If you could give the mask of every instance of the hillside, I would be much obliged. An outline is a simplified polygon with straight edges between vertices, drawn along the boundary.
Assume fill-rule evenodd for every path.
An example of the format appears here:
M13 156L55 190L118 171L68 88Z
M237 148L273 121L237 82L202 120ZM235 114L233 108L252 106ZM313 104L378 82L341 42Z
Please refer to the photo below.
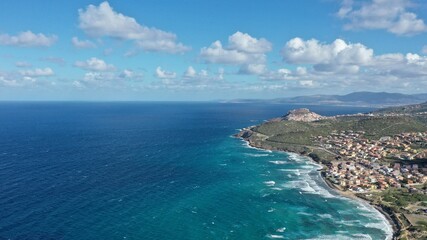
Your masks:
M373 113L382 114L417 114L427 112L427 102L424 103L404 106L392 107L391 107L378 110Z
M377 140L385 136L390 136L406 132L422 132L427 131L427 115L411 115L408 113L416 113L427 106L427 104L419 104L399 108L385 109L377 111L372 114L352 115L329 117L323 117L308 110L294 110L283 117L266 122L260 125L249 128L240 133L239 136L242 136L254 146L267 149L272 149L296 152L304 154L314 154L318 155L326 160L332 160L334 157L316 145L315 138L319 136L325 137L333 133L344 131L364 132L364 137L373 140ZM393 109L405 109L404 114L399 114ZM299 118L295 120L295 113L301 114L302 111L304 115L297 115ZM301 119L301 116L309 116L309 119ZM391 111L395 114L388 115ZM288 116L292 114L291 118Z

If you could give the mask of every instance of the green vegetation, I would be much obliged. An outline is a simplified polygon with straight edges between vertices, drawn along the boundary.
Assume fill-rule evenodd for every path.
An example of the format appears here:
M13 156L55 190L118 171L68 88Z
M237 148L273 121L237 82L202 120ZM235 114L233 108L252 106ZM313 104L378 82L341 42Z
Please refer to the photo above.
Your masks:
M383 201L387 202L389 204L393 207L406 207L410 204L414 204L420 202L427 202L427 195L426 195L422 193L411 193L407 191L404 191L407 189L389 189L389 190L381 192L381 196Z
M388 136L405 132L416 132L427 131L427 125L418 119L408 116L377 116L373 117L361 116L351 117L341 117L334 119L328 119L312 122L284 121L268 122L251 129L256 133L262 135L264 139L258 139L263 146L271 147L277 149L291 150L297 148L300 152L307 151L308 147L312 152L315 148L314 138L318 136L326 136L334 132L346 131L350 130L355 131L362 131L366 132L365 136L370 139L378 140L381 136ZM332 156L330 153L328 159ZM254 140L257 140L255 135Z
M255 127L242 131L239 136L250 142L252 146L268 149L280 150L300 153L309 156L316 161L328 165L331 161L342 158L337 151L333 151L317 140L318 135L324 137L339 136L341 132L345 132L343 136L347 136L349 130L362 135L355 134L350 136L362 136L371 140L378 140L382 137L414 132L423 132L427 131L427 108L427 103L415 105L379 110L370 115L358 115L333 117L315 121L311 120L313 115L307 112L307 118L300 121L288 121L283 118L267 122ZM427 186L418 184L417 189L399 188L390 188L384 191L371 191L367 193L357 193L356 195L368 201L372 204L381 207L399 227L398 239L427 239L427 216L422 212L427 204L427 196L423 191ZM396 158L392 156L381 160L386 163L391 162L403 162L402 158ZM426 145L413 143L411 149L420 150L425 149ZM410 162L416 164L425 164L427 159L418 158Z
M410 105L405 106L393 107L381 109L375 112L375 113L384 114L389 114L393 113L398 114L412 114L424 112L427 112L427 101L426 103Z

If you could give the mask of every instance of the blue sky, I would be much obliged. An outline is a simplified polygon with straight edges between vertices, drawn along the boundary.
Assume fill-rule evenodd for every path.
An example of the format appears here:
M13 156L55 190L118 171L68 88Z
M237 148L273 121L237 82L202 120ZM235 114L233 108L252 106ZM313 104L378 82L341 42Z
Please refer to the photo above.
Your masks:
M193 0L171 1L162 0L140 1L82 1L42 1L0 1L0 100L207 100L245 98L270 98L317 94L343 94L356 91L383 91L409 93L427 92L427 3L420 0L299 0L207 1Z

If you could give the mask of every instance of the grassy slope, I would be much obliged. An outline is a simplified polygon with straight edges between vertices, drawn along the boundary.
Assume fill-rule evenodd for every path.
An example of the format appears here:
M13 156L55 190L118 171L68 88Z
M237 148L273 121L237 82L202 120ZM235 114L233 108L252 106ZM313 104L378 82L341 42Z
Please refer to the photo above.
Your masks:
M262 134L262 138L254 137L253 140L263 147L303 153L314 153L313 157L316 157L326 162L334 159L335 155L328 151L317 147L313 140L313 137L320 136L326 136L330 134L334 131L344 131L348 130L359 131L364 131L367 138L372 139L378 139L383 136L388 136L405 132L412 132L427 131L427 122L424 118L422 122L417 118L406 116L398 116L396 117L341 117L337 119L330 119L313 122L282 121L278 122L268 122L254 128L254 132Z
M313 143L311 138L317 136L326 136L330 134L334 131L343 131L347 130L360 131L365 131L368 138L373 139L378 139L383 136L387 136L404 132L423 131L427 130L427 125L417 119L406 116L400 116L398 117L347 117L331 120L325 120L314 122L298 122L292 121L270 122L261 125L255 128L254 130L270 137L266 140L270 142L308 145L312 145Z

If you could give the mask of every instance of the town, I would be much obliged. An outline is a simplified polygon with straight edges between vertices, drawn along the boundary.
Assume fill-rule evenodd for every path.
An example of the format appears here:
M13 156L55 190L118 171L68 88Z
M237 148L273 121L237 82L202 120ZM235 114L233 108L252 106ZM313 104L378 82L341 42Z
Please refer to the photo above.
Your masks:
M314 139L318 146L336 155L336 161L332 161L327 167L325 174L326 179L342 190L349 190L355 192L364 192L376 190L384 190L391 187L398 188L406 188L412 191L420 192L423 189L415 188L427 182L427 166L419 160L427 158L427 132L419 132L403 133L392 136L385 136L377 140L368 139L363 131L359 131L355 132L351 131L335 131L326 137L318 136Z

